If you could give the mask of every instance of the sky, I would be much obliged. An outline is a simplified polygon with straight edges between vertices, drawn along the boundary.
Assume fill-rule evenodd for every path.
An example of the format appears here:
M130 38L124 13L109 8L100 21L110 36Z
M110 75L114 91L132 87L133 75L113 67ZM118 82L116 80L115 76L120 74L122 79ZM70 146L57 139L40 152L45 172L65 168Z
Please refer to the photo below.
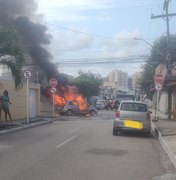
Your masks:
M52 42L49 47L46 47L53 56L52 60L58 67L59 72L75 76L81 70L85 72L91 71L91 72L100 74L102 77L106 77L111 70L118 69L128 73L130 75L141 70L141 67L150 54L151 47L154 41L161 36L166 34L166 24L165 20L161 18L157 19L151 19L151 14L158 15L163 14L163 6L164 0L85 0L37 0L38 5L38 9L37 13L41 15L40 22L48 27L48 33L52 35ZM170 32L175 34L176 21L176 17L172 17L170 20ZM169 11L172 14L176 8L176 2L171 1ZM134 40L135 37L144 40Z

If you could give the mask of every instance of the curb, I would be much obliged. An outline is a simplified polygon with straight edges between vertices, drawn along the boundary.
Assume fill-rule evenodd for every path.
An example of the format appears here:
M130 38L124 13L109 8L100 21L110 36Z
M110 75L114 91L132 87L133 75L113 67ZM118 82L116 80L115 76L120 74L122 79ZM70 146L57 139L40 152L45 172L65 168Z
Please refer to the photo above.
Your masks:
M18 127L7 130L4 130L0 131L0 135L10 134L11 133L23 130L32 128L43 125L48 124L54 122L51 120L45 120L42 122L32 123L28 125L22 125L22 127Z
M155 131L156 136L158 139L161 145L169 157L169 158L175 169L176 169L176 159L174 155L169 147L163 138L162 139L161 133L154 123L152 121L152 125Z

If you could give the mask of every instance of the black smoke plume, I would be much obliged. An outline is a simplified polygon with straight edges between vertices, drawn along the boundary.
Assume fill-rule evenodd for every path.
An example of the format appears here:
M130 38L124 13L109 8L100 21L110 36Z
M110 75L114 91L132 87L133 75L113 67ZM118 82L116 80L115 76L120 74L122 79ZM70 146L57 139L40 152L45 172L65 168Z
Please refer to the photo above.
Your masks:
M47 76L48 77L52 77L52 76L56 77L57 73L57 70L55 65L50 62L51 57L52 58L50 54L47 50L42 47L42 45L46 45L50 43L51 36L50 35L46 33L47 29L46 26L30 21L31 20L27 17L19 17L15 20L15 24L21 34L23 35L26 48L29 54L35 61L33 65L39 65L43 69Z
M33 20L34 19L40 17L36 14L37 6L36 1L34 0L0 0L0 23L1 25L10 26L17 28L22 37L24 46L25 49L31 58L32 60L31 65L33 69L33 71L39 71L39 83L41 83L45 75L48 79L52 77L56 77L61 84L64 83L65 79L64 78L60 78L60 76L57 70L57 66L51 62L52 57L51 55L44 46L49 45L52 39L52 36L47 33L47 27ZM26 62L27 65L30 62Z

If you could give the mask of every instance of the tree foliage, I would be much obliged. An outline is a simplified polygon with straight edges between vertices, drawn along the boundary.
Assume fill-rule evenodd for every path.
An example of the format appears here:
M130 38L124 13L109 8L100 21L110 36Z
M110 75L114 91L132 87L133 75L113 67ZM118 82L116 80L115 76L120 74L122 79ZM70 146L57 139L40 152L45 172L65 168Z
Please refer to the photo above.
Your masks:
M141 78L140 78L138 83L140 86L140 88L143 93L147 94L148 97L151 98L152 94L151 90L154 86L154 81L155 67L156 66L151 63L151 59L147 59L149 60L144 65L142 68L142 73Z
M97 75L92 73L93 72L86 72L88 73L81 71L79 72L79 76L75 78L70 82L71 84L76 86L78 89L79 93L81 93L84 97L88 97L96 95L100 94L99 93L100 88L99 90L99 88L102 83L102 81L100 77L100 76Z
M159 63L166 64L167 66L168 61L167 63L167 58L168 50L169 50L171 62L176 62L176 35L170 35L169 40L168 38L169 43L169 47L168 48L167 37L165 36L163 36L158 39L154 42L153 47L151 51L151 58L150 58L152 62L155 62L157 64L161 64Z
M15 81L15 87L18 88L19 88L22 82L22 72L21 70L23 66L25 61L24 54L23 49L22 51L21 40L20 36L18 33L15 29L11 29L4 27L0 27L0 64L10 69L13 77Z
M138 83L140 86L142 91L148 95L148 97L151 97L152 95L151 89L154 88L154 83L155 69L159 64L163 64L167 65L168 63L167 59L168 49L167 37L166 36L162 36L154 42L152 47L151 54L149 58L146 62L144 66L142 68L142 75ZM176 35L170 35L169 41L170 45L169 48L171 63L176 62Z

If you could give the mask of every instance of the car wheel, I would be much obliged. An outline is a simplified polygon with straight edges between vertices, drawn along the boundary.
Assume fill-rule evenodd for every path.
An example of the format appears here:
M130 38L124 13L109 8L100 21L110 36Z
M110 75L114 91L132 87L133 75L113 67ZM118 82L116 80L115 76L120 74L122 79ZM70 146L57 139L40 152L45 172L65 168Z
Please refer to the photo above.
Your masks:
M72 116L73 115L73 111L72 110L69 110L65 113L69 116Z
M96 116L97 114L97 112L93 110L91 111L90 112L91 117L92 116Z

